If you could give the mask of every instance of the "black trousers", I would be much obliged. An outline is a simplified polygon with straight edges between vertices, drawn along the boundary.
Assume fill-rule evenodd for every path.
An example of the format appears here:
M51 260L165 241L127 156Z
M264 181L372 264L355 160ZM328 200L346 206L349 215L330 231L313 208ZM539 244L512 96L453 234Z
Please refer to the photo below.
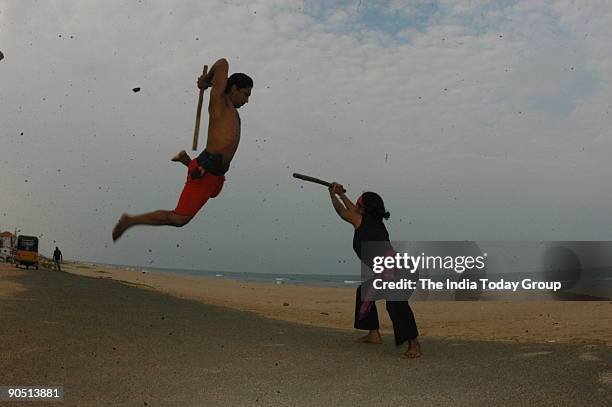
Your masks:
M386 308L392 322L393 326L396 346L399 346L408 340L415 339L418 335L418 330L414 316L408 301L386 301ZM364 319L359 319L359 311L362 305L362 294L361 296L362 284L357 289L356 293L355 316L354 328L364 330L375 330L379 329L379 322L377 308L374 300L369 311Z

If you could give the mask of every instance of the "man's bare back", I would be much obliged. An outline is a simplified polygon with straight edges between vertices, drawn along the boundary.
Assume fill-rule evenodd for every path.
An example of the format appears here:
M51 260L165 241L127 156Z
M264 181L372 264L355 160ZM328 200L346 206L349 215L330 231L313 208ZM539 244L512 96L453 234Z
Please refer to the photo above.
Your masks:
M225 102L219 112L214 113L209 110L209 120L207 141L206 146L206 150L213 154L218 153L222 155L224 164L229 165L234 156L239 144L241 127L240 126L240 117L238 111L231 103L228 96L223 95Z

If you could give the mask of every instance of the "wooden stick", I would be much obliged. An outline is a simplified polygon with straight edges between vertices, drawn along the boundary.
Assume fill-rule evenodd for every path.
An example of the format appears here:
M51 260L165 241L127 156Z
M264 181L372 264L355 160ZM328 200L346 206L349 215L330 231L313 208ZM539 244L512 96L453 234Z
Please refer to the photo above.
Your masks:
M326 181L320 179L305 175L297 173L293 173L293 177L299 179L315 183L329 187L333 184Z
M201 114L202 107L203 103L203 99L204 89L199 89L199 96L196 115L196 119L193 139L192 148L193 151L196 151L197 149L199 133ZM208 66L204 64L202 76L207 74Z

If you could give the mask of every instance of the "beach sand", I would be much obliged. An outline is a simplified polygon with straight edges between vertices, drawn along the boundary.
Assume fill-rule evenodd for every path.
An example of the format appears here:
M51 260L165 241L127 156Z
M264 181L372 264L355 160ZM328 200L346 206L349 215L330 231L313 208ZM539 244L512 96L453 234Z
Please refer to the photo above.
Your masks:
M16 295L24 291L25 289L22 285L13 281L8 278L13 277L20 275L20 271L12 266L10 265L0 263L0 271L2 271L2 278L0 286L0 299Z
M384 345L366 345L355 342L356 332L297 324L186 299L143 288L166 281L164 276L149 276L130 282L117 282L97 268L79 267L82 274L95 273L93 277L39 270L20 270L0 266L0 285L3 289L0 301L0 384L12 386L63 386L64 400L60 403L36 402L31 405L101 406L379 406L568 405L607 406L612 396L612 348L597 341L590 343L504 343L493 341L438 339L425 335L421 340L425 356L415 361L399 358L403 350L394 348L391 337L386 337ZM230 304L231 294L237 296L235 308L259 297L252 309L281 318L299 318L278 304L279 300L290 302L289 309L303 303L310 316L319 308L331 311L329 303L316 304L305 298L293 299L286 293L318 293L293 286L269 287L265 297L246 291L258 291L258 285L217 281L216 290L225 287L227 296L215 295ZM201 296L212 292L193 287L183 295ZM23 402L0 402L4 406L30 405ZM322 289L316 298L320 300L333 290ZM419 317L423 324L428 316L423 308ZM482 314L479 318L485 322L492 314ZM447 315L446 322L455 318Z
M612 347L612 301L527 301L523 302L473 301L410 301L422 337L520 342L559 343L603 343ZM326 328L353 330L355 288L333 288L232 281L218 278L178 276L149 272L145 273L83 263L64 264L64 271L84 276L114 279L183 298L254 313L265 317ZM379 302L379 314L383 334L392 334L392 327L383 302Z

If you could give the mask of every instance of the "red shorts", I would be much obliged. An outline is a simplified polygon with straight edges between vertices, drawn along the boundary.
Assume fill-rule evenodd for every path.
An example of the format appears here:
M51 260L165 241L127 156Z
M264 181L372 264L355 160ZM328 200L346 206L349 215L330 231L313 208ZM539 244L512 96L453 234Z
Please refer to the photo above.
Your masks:
M191 173L199 164L194 158L188 166L188 171L187 180L179 199L177 206L173 212L179 215L186 216L194 216L208 200L210 198L214 198L219 195L225 181L225 177L215 175L209 172L204 172L201 178L193 179Z

